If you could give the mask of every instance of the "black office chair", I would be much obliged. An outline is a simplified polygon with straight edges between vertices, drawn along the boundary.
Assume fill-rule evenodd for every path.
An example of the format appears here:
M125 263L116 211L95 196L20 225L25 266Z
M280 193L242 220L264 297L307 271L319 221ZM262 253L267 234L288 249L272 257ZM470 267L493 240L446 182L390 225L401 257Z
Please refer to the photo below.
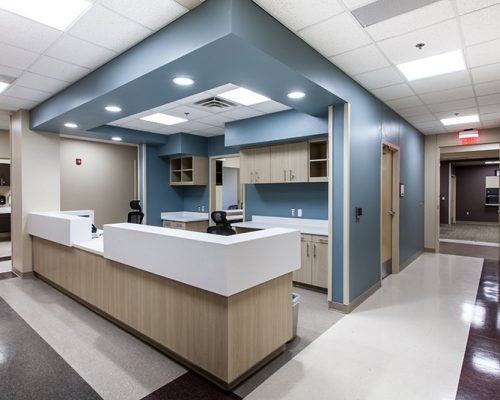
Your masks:
M230 205L228 208L228 210L238 210L238 205Z
M216 224L215 226L211 226L207 228L207 233L221 235L226 236L235 235L236 232L231 226L227 219L227 215L225 211L215 211L210 214L212 219Z
M132 211L128 213L127 223L131 223L138 224L142 224L143 218L144 218L144 214L140 205L140 200L133 200L130 202L130 206L132 210Z

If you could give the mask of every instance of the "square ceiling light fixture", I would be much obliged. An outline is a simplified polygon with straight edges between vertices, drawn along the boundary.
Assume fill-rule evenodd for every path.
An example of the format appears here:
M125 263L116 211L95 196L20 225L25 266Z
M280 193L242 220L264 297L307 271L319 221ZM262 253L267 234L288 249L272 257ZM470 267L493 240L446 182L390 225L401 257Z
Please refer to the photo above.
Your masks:
M6 76L0 75L0 93L4 92L4 91L10 87L15 78L10 77Z
M177 117L161 113L156 113L154 114L140 118L142 120L169 126L189 121L186 119Z
M441 75L466 69L466 67L463 55L462 50L455 50L450 52L449 52L397 65L397 66L409 81L411 81Z
M86 11L92 5L90 1L86 0L0 0L0 8L49 26L59 30L64 31Z
M452 125L463 124L479 122L479 117L476 113L475 115L471 115L467 116L447 118L445 119L441 119L441 123L446 126Z
M249 106L265 102L272 100L271 99L252 91L241 87L236 89L225 92L219 95L219 97L238 103L245 106Z

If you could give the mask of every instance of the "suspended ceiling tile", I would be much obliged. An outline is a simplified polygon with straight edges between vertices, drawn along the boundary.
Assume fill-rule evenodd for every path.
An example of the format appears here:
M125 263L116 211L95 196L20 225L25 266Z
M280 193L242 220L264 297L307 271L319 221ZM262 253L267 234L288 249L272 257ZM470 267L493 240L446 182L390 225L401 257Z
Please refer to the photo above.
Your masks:
M487 7L492 5L499 4L500 4L500 0L457 0L457 5L459 13L460 14L464 14Z
M429 26L434 24L454 17L454 11L453 6L450 0L446 0L437 2L415 10L389 19L372 25L365 28L370 35L374 40L378 41L403 34Z
M16 111L20 109L24 109L29 110L34 107L37 103L34 101L22 99L1 94L0 97L0 109L10 110L12 111Z
M159 124L147 121L137 119L132 121L124 123L123 126L127 128L141 130L151 132L161 127L161 125Z
M394 64L398 64L432 56L462 48L461 38L456 20L450 20L396 37L378 42L380 47L383 52ZM420 50L415 47L419 43L425 43L425 46Z
M211 116L211 112L205 110L200 107L190 107L186 105L182 105L177 107L169 109L167 114L174 116L191 120L196 120L200 118Z
M251 108L267 113L272 113L290 110L291 108L287 106L277 102L273 101L269 101L251 106Z
M443 102L445 103L439 103L428 105L428 107L432 112L453 111L461 109L464 109L476 107L476 101L474 97L471 98L453 101Z
M152 31L126 18L125 18L110 10L101 6L94 6L78 21L73 26L69 31L71 35L98 45L117 52L122 52L150 35Z
M246 107L242 107L236 110L226 111L221 114L225 117L227 116L236 120L250 118L258 116L265 114L264 113L251 108Z
M500 51L497 50L500 48L500 39L472 46L467 48L468 58L468 64L470 68L478 67L484 65L492 64L500 62Z
M479 108L481 114L495 113L500 112L500 102L496 104L482 105L480 105Z
M500 36L500 4L495 6L490 7L465 15L461 17L461 24L464 35L466 47L467 46L499 38Z
M417 123L412 123L416 128L424 130L435 129L440 130L444 130L442 123L436 120L432 121Z
M255 0L253 1L277 19L284 25L293 31L297 31L304 28L315 24L344 11L343 7L339 4L337 0L310 0L306 1L288 0Z
M101 4L106 7L143 25L152 30L160 29L189 11L173 0L150 0L146 1L128 0L102 0Z
M419 115L406 117L408 121L409 122L413 124L424 124L434 122L438 122L441 126L441 124L436 118L433 114L421 114L423 115Z
M496 80L500 80L500 63L489 65L470 69L474 83L480 83L492 81Z
M443 103L444 102L458 100L468 98L474 96L474 92L472 86L468 85L469 86L460 87L452 89L434 92L426 93L418 96L427 104Z
M16 97L21 99L34 101L38 103L46 99L51 96L51 93L45 92L30 88L26 88L21 86L16 85L12 85L9 89L4 92L4 94L9 96Z
M496 81L495 81L484 83L474 85L475 91L478 96L488 95L489 94L500 93L500 80Z
M115 57L117 53L75 37L69 35L65 35L50 48L46 53L47 55L60 60L83 67L94 69Z
M471 83L468 71L464 70L465 71L460 71L429 78L417 80L410 82L410 86L419 94L446 90L470 85Z
M64 62L48 56L42 56L30 67L30 71L33 72L50 77L68 82L74 82L81 78L90 72L90 69Z
M152 132L166 135L170 135L172 134L179 133L179 127L174 125L172 126L165 126L157 125L160 126L159 128L152 130Z
M193 134L206 137L212 137L222 135L224 134L224 128L218 127L213 127L209 128L195 131L192 132Z
M331 58L330 59L333 63L349 75L351 76L389 66L390 64L380 51L376 47L375 45L370 45L350 51Z
M500 120L500 110L499 112L491 113L483 114L485 113L480 114L480 118L483 123L486 121L496 120Z
M500 119L495 120L485 121L483 123L483 127L487 129L496 128L500 127Z
M429 110L424 106L419 106L415 107L412 107L399 110L399 114L406 118L422 115L427 115L429 114Z
M410 96L408 97L402 98L394 100L386 101L387 106L388 105L395 110L398 110L411 107L419 106L423 105L422 101L416 96Z
M357 21L349 13L344 13L300 31L299 36L309 43L313 47L325 56L329 57L369 44L370 40Z
M15 84L18 85L43 91L47 92L54 93L59 91L68 85L67 82L55 79L30 72L25 72L20 78L16 79Z
M8 66L2 65L0 65L0 75L1 75L9 77L16 78L22 75L25 72L21 69L13 68ZM1 63L3 60L0 61Z
M343 0L343 3L351 10L361 7L374 2L378 0Z
M187 121L189 122L185 122L178 124L177 124L179 131L186 132L191 132L199 130L214 128L211 125L205 124L195 121Z
M495 104L500 104L500 94L492 94L490 95L480 96L477 98L479 106L483 106ZM500 108L499 111L500 113Z
M372 93L380 99L384 101L406 97L414 95L414 93L407 84L397 84L399 85L394 85L372 90Z
M477 108L470 108L466 109L460 109L448 111L436 112L436 116L438 119L442 119L451 118L457 116L454 114L458 113L458 116L467 116L472 115L479 114Z
M43 53L55 40L61 36L63 32L15 14L0 9L0 42L6 43L18 47L37 53Z
M15 47L9 45L4 43L0 43L0 54L1 56L0 63L5 66L23 70L27 69L38 57L39 55L36 53L19 48Z
M197 119L198 122L213 126L216 126L223 127L225 123L232 121L233 121L233 118L219 114L215 114L199 119Z
M394 85L399 83L403 83L404 81L399 72L393 67L388 67L382 69L361 74L354 76L354 79L360 83L363 86L369 90L387 86Z

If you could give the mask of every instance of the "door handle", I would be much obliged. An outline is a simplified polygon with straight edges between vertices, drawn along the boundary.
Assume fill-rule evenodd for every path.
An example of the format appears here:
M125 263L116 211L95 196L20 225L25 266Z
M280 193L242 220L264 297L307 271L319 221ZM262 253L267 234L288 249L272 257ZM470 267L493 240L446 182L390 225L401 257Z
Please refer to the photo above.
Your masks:
M396 214L396 212L392 210L391 210L387 212L389 213L388 214L392 215L390 216L395 216Z

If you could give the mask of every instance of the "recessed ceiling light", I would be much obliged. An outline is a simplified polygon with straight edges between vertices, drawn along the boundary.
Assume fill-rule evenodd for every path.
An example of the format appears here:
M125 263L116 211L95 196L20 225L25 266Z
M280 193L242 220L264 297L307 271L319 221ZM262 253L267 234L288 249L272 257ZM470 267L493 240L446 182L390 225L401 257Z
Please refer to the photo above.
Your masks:
M111 138L113 139L111 140L116 141L122 141L122 138L117 136L115 136Z
M92 5L88 0L35 0L0 0L0 9L3 9L57 29L63 31L69 26L85 11Z
M479 117L476 113L476 115L472 115L459 117L455 117L443 119L441 119L442 124L446 126L453 125L470 123L479 122Z
M219 95L219 96L231 101L247 106L249 106L265 102L272 100L271 99L252 91L241 87L236 89L225 92Z
M79 126L76 123L68 122L64 124L65 127L70 128L76 128Z
M120 112L123 110L120 107L111 105L109 105L105 107L105 109L106 111L116 113L116 112Z
M189 86L194 84L194 80L188 77L184 77L180 76L179 77L175 77L173 80L174 83L181 86Z
M485 164L500 164L500 161L485 161Z
M409 81L411 81L463 70L467 69L466 68L463 55L462 50L456 50L438 55L420 59L413 61L397 65L397 66Z
M4 92L10 85L10 83L8 83L0 81L0 93Z
M141 118L140 119L142 120L160 124L167 125L173 125L189 121L186 119L177 117L161 113L157 113Z
M291 99L301 99L305 97L305 93L300 91L296 91L292 92L289 92L287 96Z

